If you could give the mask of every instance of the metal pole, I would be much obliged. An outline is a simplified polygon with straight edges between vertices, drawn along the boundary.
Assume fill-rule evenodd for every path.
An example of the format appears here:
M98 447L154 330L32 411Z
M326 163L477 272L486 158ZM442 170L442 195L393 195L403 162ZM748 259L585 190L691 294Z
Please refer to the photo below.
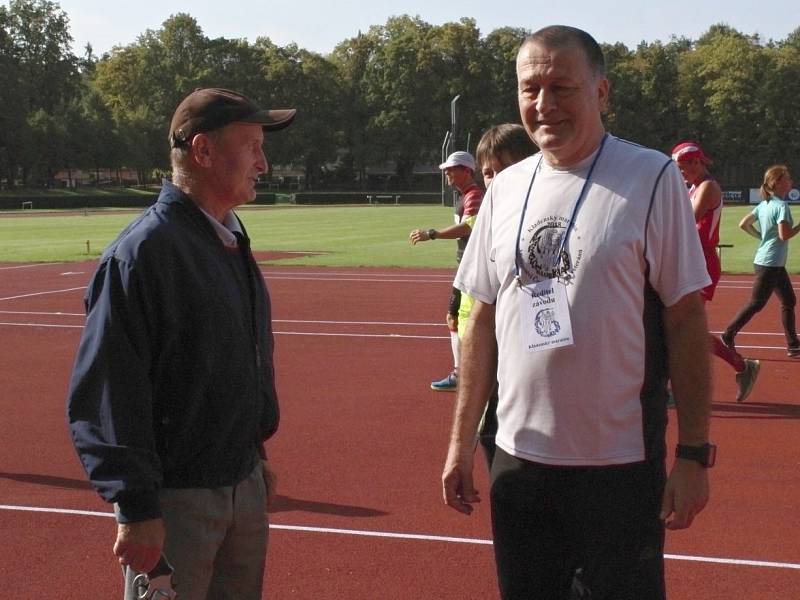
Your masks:
M460 98L460 94L454 97L451 101L451 131L452 133L451 138L450 151L453 152L457 150L458 120L458 102ZM458 204L458 191L453 188L452 195L452 204L455 212L457 212Z
M460 94L454 97L451 101L451 142L450 153L451 153L457 150L458 128L458 102L460 98Z
M441 163L445 162L447 155L447 150L450 139L451 132L449 130L445 135L443 143L441 149ZM441 181L441 202L442 206L445 206L445 176L443 171L440 171Z

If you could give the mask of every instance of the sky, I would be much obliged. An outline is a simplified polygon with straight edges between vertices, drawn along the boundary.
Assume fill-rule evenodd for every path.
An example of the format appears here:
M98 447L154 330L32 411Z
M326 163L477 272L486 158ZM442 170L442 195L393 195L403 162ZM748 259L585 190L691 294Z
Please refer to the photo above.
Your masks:
M339 42L352 37L374 25L384 25L390 16L409 14L435 26L465 17L474 18L483 36L504 25L533 30L552 24L567 24L586 30L602 43L622 42L632 49L641 41L667 41L674 35L696 39L712 25L722 22L746 34L759 34L763 41L783 39L800 25L800 0L614 0L610 2L577 0L539 2L531 0L458 0L447 2L431 0L370 0L359 2L348 0L236 0L230 3L206 0L187 2L140 0L117 2L106 0L54 0L69 15L74 54L83 55L86 42L91 43L95 55L99 56L116 46L132 44L147 29L157 30L170 15L181 12L191 14L208 38L245 38L251 42L264 35L281 47L292 42L303 48L323 54L329 54Z

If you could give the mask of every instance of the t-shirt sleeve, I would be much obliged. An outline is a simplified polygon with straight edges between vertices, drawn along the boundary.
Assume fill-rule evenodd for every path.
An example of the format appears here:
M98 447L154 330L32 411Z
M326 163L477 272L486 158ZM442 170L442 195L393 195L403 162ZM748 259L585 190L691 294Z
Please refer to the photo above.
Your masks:
M779 211L777 222L785 222L792 226L793 222L790 208L788 203L783 203Z
M673 305L686 295L704 288L711 283L695 223L691 205L685 199L685 186L677 166L671 162L657 183L647 229L647 247L646 254L650 267L650 282L666 306Z
M469 217L474 217L478 215L481 204L482 204L483 194L479 188L473 188L463 197L463 213L462 222L466 221Z
M491 260L493 244L492 235L492 222L493 208L492 185L490 185L483 199L482 208L478 214L468 243L454 282L454 286L481 302L492 304L496 301L499 285L495 262Z

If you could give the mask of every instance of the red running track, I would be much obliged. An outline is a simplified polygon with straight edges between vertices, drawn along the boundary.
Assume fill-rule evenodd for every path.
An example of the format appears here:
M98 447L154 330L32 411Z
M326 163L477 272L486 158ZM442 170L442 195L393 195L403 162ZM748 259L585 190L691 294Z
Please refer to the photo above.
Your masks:
M264 269L273 297L277 348L277 365L283 422L269 449L279 473L279 502L273 513L265 597L332 600L497 599L486 504L466 518L441 503L439 477L445 450L454 395L429 391L428 382L444 375L450 367L449 340L442 322L452 272L270 267ZM72 360L83 321L82 295L94 263L43 265L0 265L0 376L2 387L0 478L0 580L13 598L119 598L122 584L111 550L115 525L108 508L87 485L66 433L63 403ZM745 353L763 360L760 381L747 404L735 404L732 371L716 359L713 437L720 447L718 465L712 472L712 501L690 530L667 534L667 574L670 600L757 600L800 597L800 519L798 515L800 406L796 390L800 361L786 358L774 299L736 340ZM749 295L748 277L725 277L710 308L710 328L718 332ZM478 487L487 492L485 469L478 462Z

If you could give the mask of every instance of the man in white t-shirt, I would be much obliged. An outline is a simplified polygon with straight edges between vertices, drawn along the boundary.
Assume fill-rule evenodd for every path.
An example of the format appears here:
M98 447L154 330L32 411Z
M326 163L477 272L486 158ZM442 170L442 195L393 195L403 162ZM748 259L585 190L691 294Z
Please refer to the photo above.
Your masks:
M657 600L665 598L663 563L664 530L687 528L708 500L707 468L713 464L714 447L709 443L710 385L706 319L700 292L709 282L683 181L675 164L667 156L606 134L600 117L610 93L602 53L592 36L572 27L550 26L524 41L517 58L520 110L524 126L542 152L499 173L490 187L456 278L456 286L477 299L463 341L462 376L443 483L445 503L468 515L479 498L472 481L475 432L492 382L496 337L499 390L497 453L492 470L491 508L498 577L502 598ZM668 479L665 466L666 383L669 378L677 404L679 447Z

